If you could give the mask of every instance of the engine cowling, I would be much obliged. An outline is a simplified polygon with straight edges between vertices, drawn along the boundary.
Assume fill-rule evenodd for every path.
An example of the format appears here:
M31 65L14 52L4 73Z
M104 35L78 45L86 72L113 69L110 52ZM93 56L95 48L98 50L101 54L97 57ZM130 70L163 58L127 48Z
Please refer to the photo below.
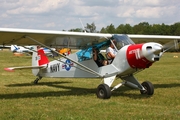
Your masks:
M132 68L137 68L142 69L149 68L154 62L159 60L162 55L162 50L163 46L161 44L157 43L146 43L142 44L138 44L130 45L127 49L127 54L126 52L127 60L129 64Z

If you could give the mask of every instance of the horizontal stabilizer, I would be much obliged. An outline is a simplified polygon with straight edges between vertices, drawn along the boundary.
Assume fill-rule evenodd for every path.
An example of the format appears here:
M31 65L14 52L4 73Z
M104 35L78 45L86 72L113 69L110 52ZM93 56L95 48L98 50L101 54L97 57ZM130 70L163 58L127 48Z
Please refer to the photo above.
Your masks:
M28 69L42 69L47 67L47 65L43 66L30 66L18 67L14 67L4 68L5 71L13 72L15 70Z

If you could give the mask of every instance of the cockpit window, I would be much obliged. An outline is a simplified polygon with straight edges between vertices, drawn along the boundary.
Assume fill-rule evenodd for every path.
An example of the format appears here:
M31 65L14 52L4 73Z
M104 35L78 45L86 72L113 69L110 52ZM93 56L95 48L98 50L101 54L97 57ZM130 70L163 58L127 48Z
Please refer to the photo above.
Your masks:
M132 44L136 44L126 35L114 35L113 37L116 41L117 42L116 46L118 50L122 48L124 46Z

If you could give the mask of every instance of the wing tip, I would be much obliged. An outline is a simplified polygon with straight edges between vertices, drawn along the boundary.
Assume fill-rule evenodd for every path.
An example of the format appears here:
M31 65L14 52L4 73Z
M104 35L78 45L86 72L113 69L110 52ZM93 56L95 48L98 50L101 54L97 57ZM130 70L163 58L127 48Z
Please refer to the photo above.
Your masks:
M10 72L14 72L13 68L4 68L4 70Z

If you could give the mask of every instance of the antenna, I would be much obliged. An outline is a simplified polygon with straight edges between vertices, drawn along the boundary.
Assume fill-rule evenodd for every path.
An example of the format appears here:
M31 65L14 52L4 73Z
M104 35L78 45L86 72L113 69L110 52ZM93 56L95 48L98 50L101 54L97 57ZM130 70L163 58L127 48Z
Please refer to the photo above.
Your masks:
M83 29L86 34L86 32L85 28L80 18L79 19L80 21Z

